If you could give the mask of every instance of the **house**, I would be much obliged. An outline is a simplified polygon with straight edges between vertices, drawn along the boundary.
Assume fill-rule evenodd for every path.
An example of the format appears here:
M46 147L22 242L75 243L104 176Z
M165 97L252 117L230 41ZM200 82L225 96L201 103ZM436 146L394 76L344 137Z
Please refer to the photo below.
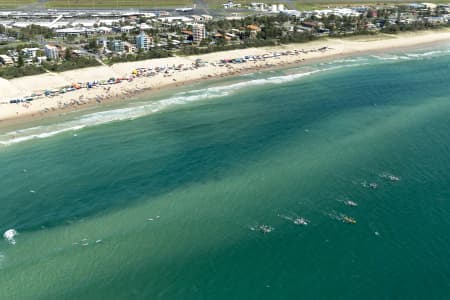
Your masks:
M103 26L99 26L101 27L96 28L96 32L99 34L110 34L112 33L112 29L108 27Z
M145 23L141 23L140 25L139 23L139 28L141 31L153 29L153 27L152 26Z
M255 25L250 25L246 26L246 29L250 31L250 37L254 38L258 35L256 34L261 31L261 28L259 26Z
M201 16L205 22L211 21L213 20L213 16L204 14L201 15Z
M248 25L246 28L250 31L260 32L261 30L261 28L259 26L255 25Z
M14 63L13 59L10 57L6 55L0 55L0 63L3 65L13 65Z
M193 15L191 16L194 22L199 22L204 20L200 17L202 16L197 15Z
M37 58L37 62L40 66L41 65L46 61L47 61L47 57L45 56L38 56Z
M128 42L123 42L124 51L128 53L133 53L137 51L137 50L136 46Z
M135 28L135 26L122 26L120 29L121 33L128 33L132 32Z
M183 29L185 30L181 30L182 33L188 36L193 36L193 32L189 30Z
M228 2L223 4L224 9L239 8L241 7L241 4L234 3L232 2L234 1L230 0Z

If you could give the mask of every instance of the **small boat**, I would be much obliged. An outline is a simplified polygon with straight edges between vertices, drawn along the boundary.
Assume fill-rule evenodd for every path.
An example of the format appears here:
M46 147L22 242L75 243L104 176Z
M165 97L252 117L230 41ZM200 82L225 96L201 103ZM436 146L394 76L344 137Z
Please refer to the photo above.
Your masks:
M377 183L370 183L368 187L372 189L377 189L378 185Z
M356 220L350 217L346 216L345 215L342 219L342 220L344 223L355 224L357 223Z
M264 234L269 233L274 230L274 228L270 226L266 225L260 225L259 228L259 230L263 232Z
M383 178L387 179L391 181L400 181L400 177L394 175L386 172L383 173L379 176L382 178Z
M374 182L369 183L366 181L364 181L361 183L362 187L370 189L376 189L378 188L378 184Z
M394 181L400 181L400 178L396 176L392 175L389 175L388 178L389 180Z
M344 204L348 206L352 206L355 207L359 205L357 203L350 200L346 200L348 201L344 201Z
M296 218L293 220L294 224L301 225L305 225L305 226L309 224L309 221L307 219L303 218Z

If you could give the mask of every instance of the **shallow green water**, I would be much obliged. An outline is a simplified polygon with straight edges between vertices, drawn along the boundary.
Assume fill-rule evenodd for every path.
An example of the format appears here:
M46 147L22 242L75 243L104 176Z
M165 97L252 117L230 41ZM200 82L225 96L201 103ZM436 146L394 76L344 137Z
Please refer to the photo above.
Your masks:
M448 299L450 295L450 172L450 56L446 46L438 50L353 58L294 69L250 75L235 79L195 86L191 91L176 90L175 94L78 116L18 132L0 134L0 230L14 228L19 232L14 246L5 241L0 244L0 299ZM294 224L296 216L310 220L308 227ZM401 181L391 181L381 176L384 172L400 177ZM341 222L344 214L358 221L353 225ZM257 228L261 225L271 226L275 230L265 234ZM364 182L379 184L377 189L364 188ZM344 201L350 199L358 203L357 207L345 206Z

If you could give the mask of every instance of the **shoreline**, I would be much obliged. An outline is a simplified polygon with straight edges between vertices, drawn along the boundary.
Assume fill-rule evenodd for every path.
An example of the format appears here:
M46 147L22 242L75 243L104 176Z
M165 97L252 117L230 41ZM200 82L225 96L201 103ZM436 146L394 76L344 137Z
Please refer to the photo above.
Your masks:
M143 95L168 89L175 86L184 86L201 81L276 69L293 67L325 60L364 54L395 50L408 49L450 42L450 30L439 30L441 31L411 32L395 35L360 36L342 39L325 39L307 43L283 45L274 47L250 48L183 57L174 57L116 64L110 67L103 66L64 72L57 74L44 74L19 78L11 80L0 79L0 90L8 92L0 96L0 100L4 102L13 95L18 98L27 96L39 90L55 89L70 85L74 82L85 82L97 80L107 80L111 77L120 77L129 79L134 69L146 68L142 75L137 74L129 81L108 85L97 85L89 89L81 89L51 97L45 97L26 103L0 103L0 127L11 126L44 119L48 117L69 113L111 103L129 101ZM251 60L242 63L219 63L223 59L232 59L251 56L262 58ZM196 59L201 59L203 66L196 67ZM156 73L152 71L161 68L162 72ZM182 66L177 70L172 66ZM149 76L150 68L153 75ZM12 90L7 87L12 86Z

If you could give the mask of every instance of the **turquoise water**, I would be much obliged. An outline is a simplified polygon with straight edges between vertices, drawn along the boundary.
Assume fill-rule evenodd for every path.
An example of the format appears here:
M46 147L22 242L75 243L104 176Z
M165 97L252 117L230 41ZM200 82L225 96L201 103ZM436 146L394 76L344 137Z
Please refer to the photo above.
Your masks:
M448 299L450 295L450 154L450 53L448 45L434 49L350 58L206 83L139 99L133 102L34 124L17 131L4 130L0 135L0 231L16 229L15 246L5 240L0 243L0 299ZM301 216L310 222L306 227L292 222ZM343 216L354 218L357 224L343 223ZM384 174L398 176L400 181L385 179ZM264 224L274 230L265 234L261 229ZM357 202L357 207L345 205L346 200ZM377 183L377 189L366 188L368 183Z

